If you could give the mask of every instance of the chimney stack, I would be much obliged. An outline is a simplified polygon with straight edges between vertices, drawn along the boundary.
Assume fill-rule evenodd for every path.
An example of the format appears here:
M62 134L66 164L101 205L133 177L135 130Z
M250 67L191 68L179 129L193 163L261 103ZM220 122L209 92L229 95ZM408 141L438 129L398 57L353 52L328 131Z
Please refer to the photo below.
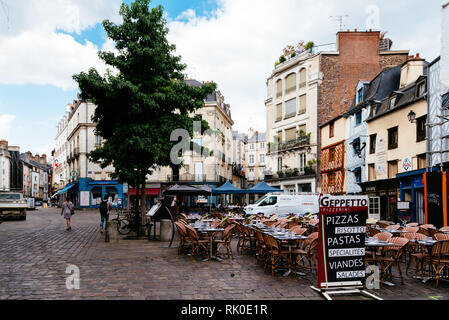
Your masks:
M6 140L0 140L0 149L8 150L8 141Z

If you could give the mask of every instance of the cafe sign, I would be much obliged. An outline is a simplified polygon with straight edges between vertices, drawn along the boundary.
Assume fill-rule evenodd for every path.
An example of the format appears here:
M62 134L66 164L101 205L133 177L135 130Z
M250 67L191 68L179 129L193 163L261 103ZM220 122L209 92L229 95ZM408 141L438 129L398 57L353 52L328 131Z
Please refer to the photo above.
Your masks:
M360 285L365 278L365 246L366 224L368 213L368 196L335 196L323 195L320 199L318 252L318 288L323 289L334 287L344 287L354 285Z
M413 164L412 159L411 157L407 157L402 160L402 165L401 165L403 173L412 171L413 169Z

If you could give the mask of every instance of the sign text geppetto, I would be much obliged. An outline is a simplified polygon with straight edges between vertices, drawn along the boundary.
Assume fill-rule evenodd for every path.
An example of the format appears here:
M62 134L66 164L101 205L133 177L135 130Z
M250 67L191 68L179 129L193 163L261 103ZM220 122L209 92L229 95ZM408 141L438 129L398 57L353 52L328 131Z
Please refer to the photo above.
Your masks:
M319 229L318 250L318 287L322 289L327 288L330 284L343 286L361 282L365 277L365 245L366 223L368 212L368 196L333 196L323 195L320 199Z

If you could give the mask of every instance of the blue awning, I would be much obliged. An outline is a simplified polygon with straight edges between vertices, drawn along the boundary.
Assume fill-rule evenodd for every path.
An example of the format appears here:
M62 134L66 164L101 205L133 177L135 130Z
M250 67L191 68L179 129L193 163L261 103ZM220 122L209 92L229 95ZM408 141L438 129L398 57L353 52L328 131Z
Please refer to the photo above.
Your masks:
M222 186L218 188L214 189L212 189L212 194L216 195L219 194L246 194L246 190L242 190L237 188L234 186L228 181Z
M70 188L71 190L71 188L76 186L78 184L77 183L67 186L60 191L56 193L53 197L61 194L67 193Z
M270 186L264 182L260 182L260 183L248 191L249 194L265 194L275 192L284 192L284 191Z

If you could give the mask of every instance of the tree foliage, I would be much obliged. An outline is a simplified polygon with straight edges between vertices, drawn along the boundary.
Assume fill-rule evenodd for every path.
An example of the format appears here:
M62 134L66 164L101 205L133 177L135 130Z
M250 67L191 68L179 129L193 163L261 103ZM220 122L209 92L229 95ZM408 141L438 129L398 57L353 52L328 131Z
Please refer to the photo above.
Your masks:
M170 142L171 131L180 128L186 129L193 137L193 122L200 119L190 115L203 106L205 98L215 90L216 84L210 83L197 87L186 85L184 72L186 67L181 61L181 57L174 55L175 46L169 43L166 38L168 31L161 6L150 8L150 0L137 0L129 5L122 4L120 11L124 23L118 25L106 19L103 24L109 38L113 40L118 52L100 52L99 57L114 70L102 75L94 69L73 76L81 91L82 98L90 100L97 106L92 120L97 124L96 133L105 139L103 146L89 153L91 160L100 162L102 167L113 165L115 169L114 177L135 185L142 181L147 174L151 174L157 166L171 166L170 151L176 142ZM207 122L202 121L202 130L208 129Z

